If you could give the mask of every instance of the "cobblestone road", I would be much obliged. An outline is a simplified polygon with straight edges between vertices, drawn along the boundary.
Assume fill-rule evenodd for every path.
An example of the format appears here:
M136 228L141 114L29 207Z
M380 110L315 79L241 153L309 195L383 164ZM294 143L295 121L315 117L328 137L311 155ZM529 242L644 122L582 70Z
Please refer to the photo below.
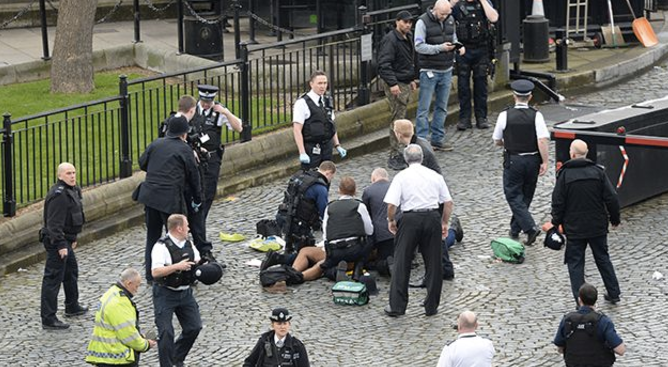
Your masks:
M293 332L306 343L313 366L434 366L444 344L457 336L451 326L459 312L469 308L479 314L480 334L493 340L497 352L494 364L501 366L563 366L551 341L561 316L573 307L563 255L538 245L528 249L525 264L517 265L490 262L489 240L507 234L509 214L501 189L501 151L491 144L491 130L458 132L450 128L447 133L457 149L453 152L437 153L466 233L464 241L453 248L451 256L456 268L456 280L444 283L438 316L427 318L419 305L425 290L411 290L407 315L396 319L386 317L382 311L388 300L386 279L379 279L380 294L364 307L333 306L330 293L331 281L321 280L290 288L287 294L267 294L258 286L257 269L246 265L247 261L262 256L239 244L215 242L216 254L227 261L228 271L222 282L212 286L199 286L196 292L205 326L186 362L191 366L239 366L261 333L269 328L268 313L272 307L285 306L294 313ZM599 301L600 308L613 319L628 348L627 355L618 360L617 366L668 366L665 313L668 308L666 280L651 280L654 270L668 275L665 229L665 219L668 215L668 195L664 195L623 210L621 226L609 235L610 251L621 283L622 301L617 307ZM39 296L43 265L36 265L1 279L0 288L0 366L84 366L83 357L92 327L92 314L71 320L72 328L64 333L41 330L39 318ZM135 227L108 238L84 245L78 250L81 301L92 306L125 266L142 267L145 228ZM218 230L233 231L253 236L257 220L272 217L285 184L281 181L240 192L215 204L210 217L210 238L217 238ZM666 95L666 67L657 67L642 77L608 90L570 99L567 103L602 106L618 106ZM369 184L369 174L374 167L385 165L386 153L379 152L349 159L342 163L332 187L337 187L340 176L352 175L361 189ZM554 173L540 179L532 211L538 223L547 220ZM146 329L153 327L152 306L149 289L143 288L135 299L141 311L141 324ZM602 282L590 254L586 266L587 279L602 290ZM151 351L142 357L143 365L157 365L156 351Z

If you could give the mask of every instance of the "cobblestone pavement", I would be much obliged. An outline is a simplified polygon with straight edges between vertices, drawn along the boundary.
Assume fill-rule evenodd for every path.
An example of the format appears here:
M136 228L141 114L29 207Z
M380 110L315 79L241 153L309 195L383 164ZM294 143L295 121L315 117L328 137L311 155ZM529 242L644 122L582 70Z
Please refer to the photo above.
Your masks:
M205 326L186 362L190 366L239 366L262 332L269 328L268 314L273 307L286 306L294 315L292 332L306 343L313 366L434 366L444 344L457 336L451 327L458 313L468 308L479 314L480 334L493 340L496 350L495 364L499 366L555 366L564 365L551 342L561 316L573 308L567 273L561 254L538 245L528 248L525 264L517 265L491 262L490 239L507 235L509 212L501 188L501 151L491 143L491 130L458 132L449 127L448 135L455 146L454 152L437 153L465 230L465 240L453 248L451 256L456 268L456 279L444 283L441 306L436 316L427 318L419 305L426 291L412 289L406 316L394 319L384 316L383 308L388 302L388 280L378 279L380 294L363 307L336 306L331 302L330 281L320 280L289 288L288 294L270 294L263 292L258 283L258 269L246 265L246 261L263 256L238 243L214 243L217 256L227 261L228 269L222 282L211 286L198 286L196 293ZM618 360L617 366L668 366L667 343L668 329L663 315L668 308L666 281L651 279L654 270L668 275L664 218L668 217L668 195L664 195L623 210L621 227L609 235L611 254L623 291L621 304L613 306L601 301L599 307L613 319L628 348L627 355ZM41 330L39 318L39 298L43 265L36 265L1 279L0 292L0 366L82 366L84 353L92 328L92 314L70 320L72 328L61 333ZM78 251L81 301L93 306L124 267L142 267L145 228L139 226L82 246ZM219 230L239 232L252 237L257 220L273 216L284 187L284 179L264 186L246 190L216 202L210 216L209 237L216 238ZM642 77L608 90L570 99L567 103L602 106L618 106L662 96L668 93L664 82L666 71L663 66L655 68ZM360 189L368 185L372 168L385 165L386 152L378 152L348 159L342 163L332 187L336 188L342 175L354 176ZM532 211L538 223L549 219L549 205L554 172L540 179ZM152 307L149 289L143 288L135 299L141 311L141 325L146 329L153 328ZM589 254L586 270L587 279L603 291L602 281ZM150 351L142 357L143 365L157 365L156 351ZM413 274L423 273L420 267Z

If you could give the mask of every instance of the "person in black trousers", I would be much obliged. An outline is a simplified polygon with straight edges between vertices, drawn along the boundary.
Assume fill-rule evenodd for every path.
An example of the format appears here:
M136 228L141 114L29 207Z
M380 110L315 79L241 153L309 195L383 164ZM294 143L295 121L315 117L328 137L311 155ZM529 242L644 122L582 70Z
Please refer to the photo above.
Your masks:
M150 144L139 159L140 168L146 172L146 179L137 189L133 195L136 200L145 205L145 219L147 230L145 258L146 276L147 282L152 282L153 278L151 274L151 251L153 246L162 235L169 215L177 213L186 215L188 206L194 210L198 210L202 202L200 176L193 151L186 142L187 133L189 129L188 120L194 114L196 101L190 95L182 98L190 101L191 106L187 115L177 113L170 121L165 138L159 138ZM186 202L186 188L191 196L190 202Z
M44 207L44 226L40 232L40 236L47 253L41 292L41 321L44 329L55 330L68 329L69 325L59 320L56 315L58 294L62 282L65 292L65 317L84 315L89 309L79 304L78 279L78 265L74 251L77 246L77 235L81 232L85 219L82 202L81 190L76 184L76 169L71 163L63 162L58 167L57 175L59 180L51 188L46 197Z

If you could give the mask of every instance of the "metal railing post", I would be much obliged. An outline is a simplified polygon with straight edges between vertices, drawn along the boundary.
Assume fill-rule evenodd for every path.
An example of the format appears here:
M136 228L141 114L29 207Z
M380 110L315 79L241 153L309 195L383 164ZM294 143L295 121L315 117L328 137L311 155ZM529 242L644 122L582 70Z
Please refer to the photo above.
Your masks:
M133 43L139 43L143 41L141 41L140 30L140 11L139 0L133 0L134 16L134 38Z
M362 34L360 37L360 58L361 58L359 75L358 98L358 105L362 106L369 104L370 100L369 83L369 65L370 57L366 57L371 55L365 55L364 50L368 51L372 49L372 45L365 45L371 37L369 31L368 25L369 21L369 17L366 13L368 9L364 6L360 6L358 9L359 12L358 17L358 26L361 26Z
M41 24L42 44L43 48L43 55L42 60L50 60L51 58L49 54L49 45L47 29L46 11L45 6L45 0L40 0L39 3L40 14Z
M235 59L239 59L241 54L240 37L240 21L239 19L241 6L238 0L234 0L232 5L233 9L233 18L234 33L235 51Z
M177 21L178 43L178 53L183 55L184 51L184 38L183 23L184 19L183 12L183 4L182 0L177 0Z
M250 0L249 3L248 15L249 21L249 39L246 44L256 44L259 42L255 39L256 37L256 21L254 17L256 8L255 5L257 0Z
M13 138L11 128L11 113L4 113L3 118L3 128L2 132L3 136L2 142L4 162L3 160L2 165L4 180L3 213L4 217L12 217L16 215L16 203L14 189L13 150Z
M241 141L246 142L252 140L252 127L250 113L250 81L249 72L250 70L249 65L247 43L241 43L240 58L242 62L240 70L241 79L240 83L241 95L241 117L243 129L241 135Z
M120 163L120 178L130 177L132 174L132 161L130 157L130 136L129 115L130 117L129 105L128 84L126 75L120 75L119 80L120 110L120 144L121 148Z

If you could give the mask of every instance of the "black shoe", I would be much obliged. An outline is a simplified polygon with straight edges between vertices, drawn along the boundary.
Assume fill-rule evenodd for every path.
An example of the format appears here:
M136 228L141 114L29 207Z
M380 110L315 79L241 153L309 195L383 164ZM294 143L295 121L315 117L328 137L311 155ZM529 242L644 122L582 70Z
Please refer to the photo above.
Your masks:
M479 129L488 129L490 126L488 122L487 118L480 118L482 119L477 119L476 123L476 127Z
M385 314L388 316L393 317L397 317L405 314L405 312L393 311L389 305L387 305L384 309Z
M336 272L335 281L338 282L343 281L347 281L350 279L349 278L346 273L347 271L348 265L346 261L342 260L338 264L336 268Z
M457 124L457 130L462 131L472 128L472 125L470 120L460 120Z
M402 156L398 155L393 155L389 157L387 164L389 168L393 170L398 171L402 170L408 167L408 166Z
M414 288L426 288L426 280L424 276L421 276L421 277L414 281L409 283L409 287Z
M262 271L274 265L280 264L280 259L281 255L279 253L272 250L269 250L266 254L264 259L261 264L260 269Z
M425 316L427 316L427 317L436 315L438 313L438 309L434 309L436 310L425 310Z
M455 276L454 274L446 274L448 275L443 275L443 280L451 281L454 280Z
M206 262L217 262L214 256L211 251L205 251L201 253L201 259L202 259Z
M56 320L50 323L43 323L42 325L43 329L48 330L63 330L67 329L71 326L70 325L62 322L62 321L56 319Z
M510 230L508 234L511 239L517 241L519 241L519 233L515 233Z
M454 148L451 144L445 143L441 144L437 144L431 143L432 149L435 151L450 151L454 150Z
M459 219L457 216L453 216L451 220L450 226L455 232L455 238L456 242L461 242L464 236L464 232Z
M620 298L618 297L612 297L607 294L605 294L604 297L604 299L614 305L615 305L620 302Z
M85 306L78 305L76 309L70 310L66 310L65 313L65 317L74 317L83 315L88 312L89 308Z
M534 228L527 233L527 238L524 244L526 246L532 246L536 240L538 236L541 232L540 229L536 228Z

